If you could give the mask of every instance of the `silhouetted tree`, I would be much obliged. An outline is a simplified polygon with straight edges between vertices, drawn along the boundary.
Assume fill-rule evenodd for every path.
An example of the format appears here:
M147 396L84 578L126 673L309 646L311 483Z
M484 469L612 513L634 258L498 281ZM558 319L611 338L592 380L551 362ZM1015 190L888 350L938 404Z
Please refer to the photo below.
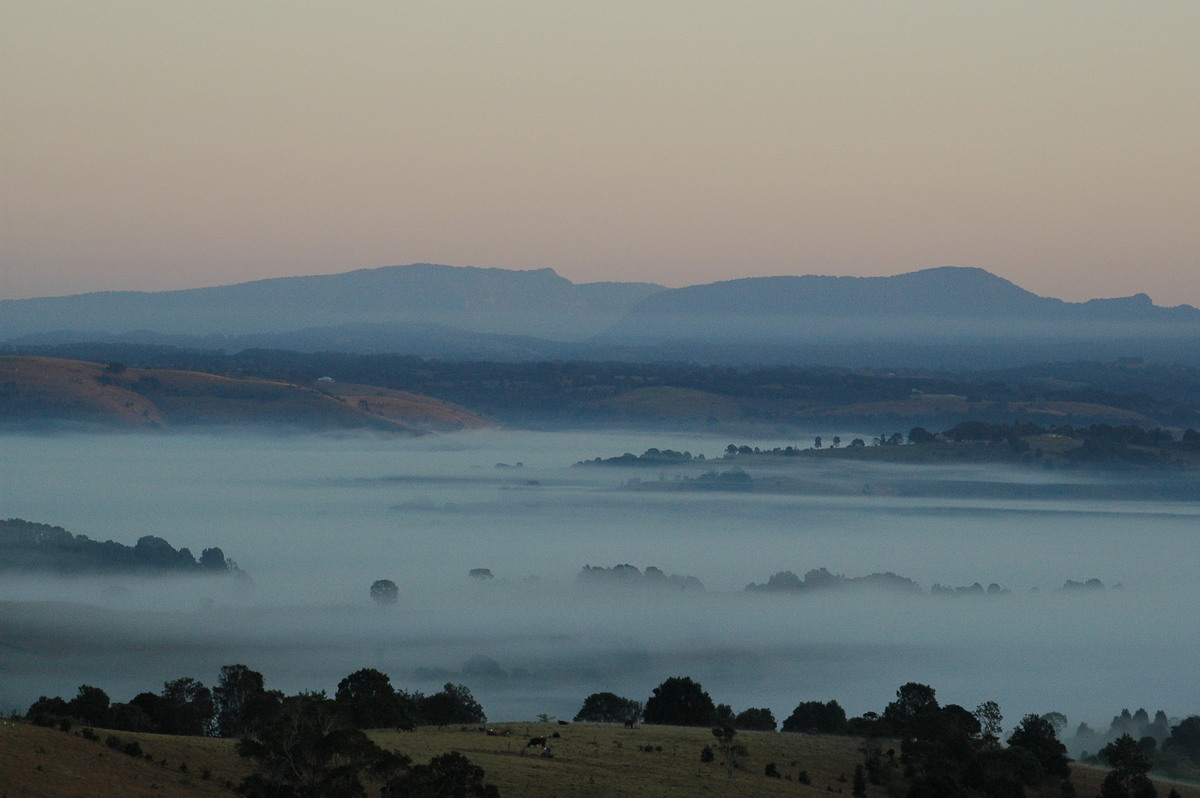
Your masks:
M911 429L908 435L908 442L911 444L924 444L934 442L937 438L923 427L918 426Z
M654 724L690 726L707 726L712 724L716 714L716 709L710 696L700 685L688 677L670 677L652 691L652 696L645 702L644 717L645 723Z
M785 732L800 732L834 734L843 733L846 729L847 721L845 712L835 699L825 703L818 701L809 701L800 703L783 723L781 729Z
M58 696L54 697L41 696L29 708L26 713L27 717L42 725L52 725L55 719L68 717L69 713L67 703L63 698Z
M740 760L747 755L747 749L741 744L736 742L736 730L729 726L722 726L711 729L719 750L724 759L727 769L727 778L732 779L733 771L738 765Z
M770 708L749 708L737 714L734 720L735 727L741 730L762 731L776 731L777 723Z
M110 707L110 698L102 689L85 684L79 687L75 698L67 702L66 709L68 714L89 725L100 726L108 726Z
M1157 792L1147 774L1151 766L1151 758L1140 744L1128 734L1124 734L1100 750L1100 757L1107 762L1112 769L1106 776L1101 788L1100 798L1156 798Z
M641 704L636 701L622 697L610 692L603 692L590 694L585 700L582 707L573 720L577 722L603 722L608 723L623 722L629 719L638 717L641 712Z
M403 720L399 697L388 676L377 670L368 668L357 671L344 678L339 682L335 696L336 703L343 708L354 725L364 729L372 728L393 727Z
M202 736L209 734L212 730L215 708L211 691L200 682L190 677L185 677L164 683L157 709L157 716L153 716L160 732L167 734Z
M882 718L891 728L894 734L901 736L914 736L925 719L938 711L939 707L934 688L920 683L909 682L901 686L897 691L897 699L886 706Z
M974 714L980 726L980 740L985 747L994 748L999 746L1000 736L1002 732L1002 716L999 705L993 701L985 701L977 707Z
M1046 775L1060 777L1064 779L1070 778L1066 746L1059 740L1051 723L1047 720L1034 714L1026 714L1008 738L1009 746L1022 748L1030 752L1038 761Z
M263 675L241 664L222 666L219 676L218 683L212 690L216 716L217 735L223 737L239 737L259 730L271 721L282 699L282 693L265 690Z
M393 581L384 579L374 581L370 588L370 595L371 599L381 606L384 606L396 603L399 591L397 586Z
M1169 736L1163 745L1163 749L1183 756L1195 762L1200 763L1200 716L1194 715L1187 718L1171 729Z
M422 719L427 722L439 725L458 723L486 723L486 716L482 708L465 685L446 683L441 692L419 699L419 709Z

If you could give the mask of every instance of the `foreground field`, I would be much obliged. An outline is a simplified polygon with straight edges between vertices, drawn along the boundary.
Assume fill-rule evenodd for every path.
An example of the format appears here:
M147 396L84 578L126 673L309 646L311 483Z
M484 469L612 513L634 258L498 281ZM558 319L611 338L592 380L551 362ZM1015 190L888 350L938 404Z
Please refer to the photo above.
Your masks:
M471 727L421 728L412 733L380 730L369 733L384 748L399 750L420 763L449 750L459 751L486 770L487 780L497 785L503 796L575 798L633 796L701 796L850 795L854 766L861 761L861 739L745 731L737 734L748 754L730 778L719 756L711 763L700 762L700 750L713 741L710 731L702 728L643 726L630 730L615 725L512 723L491 727L501 735L491 736ZM0 795L10 798L73 798L77 796L227 796L250 768L234 754L234 741L118 732L123 743L138 742L144 756L133 757L105 745L108 733L97 729L100 741L84 740L77 729L67 733L15 721L0 721ZM1105 770L1075 765L1072 776L1079 796L1096 796ZM1200 798L1200 787L1158 782L1159 795L1165 797L1173 785L1183 798ZM550 740L553 757L542 756L540 747L526 748L531 737L562 735ZM868 786L868 795L880 798L888 794L883 787ZM775 763L779 778L765 776L767 763ZM1057 784L1046 795L1057 795Z

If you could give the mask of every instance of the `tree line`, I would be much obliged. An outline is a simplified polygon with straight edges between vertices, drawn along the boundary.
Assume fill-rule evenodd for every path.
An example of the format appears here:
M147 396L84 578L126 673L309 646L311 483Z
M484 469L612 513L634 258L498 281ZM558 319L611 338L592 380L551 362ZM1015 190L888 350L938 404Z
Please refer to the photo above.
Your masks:
M217 684L210 688L190 676L168 681L159 693L142 692L126 703L115 703L98 687L82 684L72 699L40 697L25 714L36 724L69 730L73 721L86 724L84 737L98 738L90 727L179 735L241 738L236 751L256 764L255 771L236 788L245 798L277 798L281 796L365 796L364 777L384 784L381 797L459 795L474 798L493 798L499 794L495 787L484 782L484 771L454 751L432 759L429 764L415 764L402 753L384 751L364 734L362 729L487 722L483 709L464 685L447 683L441 691L428 696L394 689L388 676L374 669L362 669L342 678L332 699L322 691L286 695L266 688L263 675L242 664L221 667Z
M72 699L42 696L30 706L26 716L46 726L64 719L115 730L197 736L236 737L257 733L275 721L288 696L277 690L266 689L263 675L242 664L221 667L217 683L211 688L189 676L167 681L159 692L141 692L127 702L113 702L103 689L82 684ZM395 689L386 674L367 667L342 678L331 701L350 723L359 728L395 727L403 723L439 725L486 722L486 714L465 685L448 683L439 692L428 695Z
M47 571L70 574L123 572L210 575L231 575L248 578L232 559L227 558L220 547L204 548L197 559L186 546L177 550L164 539L154 536L141 536L132 547L111 540L97 541L81 534L75 535L60 527L13 518L0 521L0 570L27 571Z
M243 796L306 795L364 795L363 778L383 783L383 798L411 795L495 796L495 788L484 781L484 772L459 754L447 754L417 766L401 753L383 751L361 732L371 728L413 729L418 724L486 724L486 714L465 685L448 684L430 697L394 688L387 674L366 667L342 678L332 699L322 691L287 695L266 688L262 674L240 664L223 667L212 689L189 677L166 682L159 693L141 693L127 703L112 703L103 689L83 684L72 699L40 697L26 713L36 723L69 729L72 721L108 729L240 738L238 753L256 762L256 771L237 788ZM837 701L802 700L780 726L769 707L750 707L739 712L716 701L690 677L669 677L642 702L607 692L588 695L574 721L712 727L714 744L731 771L746 751L737 731L833 734L861 737L863 758L855 773L853 796L866 795L866 784L884 785L892 793L924 798L963 796L1019 798L1030 788L1042 794L1052 785L1064 796L1074 795L1066 746L1058 737L1067 720L1058 712L1024 715L1004 740L1000 706L988 700L973 709L938 702L934 688L913 681L902 685L883 710L849 718ZM1150 798L1157 793L1147 774L1162 761L1186 762L1200 769L1200 716L1192 716L1172 726L1161 711L1152 722L1144 710L1115 717L1108 738L1092 760L1110 767L1099 798ZM707 745L700 758L710 762L716 754ZM436 792L447 784L458 785L459 792Z
M1021 798L1029 787L1041 794L1056 786L1060 796L1073 796L1067 748L1058 736L1067 719L1059 713L1027 714L1016 724L1006 740L1002 740L1002 711L995 701L984 701L972 711L955 704L940 705L933 687L911 681L898 688L895 699L879 711L849 719L837 701L802 701L782 724L782 732L849 735L862 738L863 763L856 768L852 795L865 797L867 783L886 786L890 793L915 798L957 798L961 796ZM639 716L645 723L713 727L714 738L731 771L746 748L735 741L737 730L775 731L776 722L769 708L750 708L736 714L728 705L716 704L700 684L687 677L672 677L660 684L643 704L608 692L592 694L585 701L575 721L618 722ZM1148 775L1152 768L1185 762L1200 769L1200 716L1192 716L1169 728L1156 755L1155 737L1135 738L1131 733L1143 728L1126 710L1113 721L1114 733L1089 761L1109 767L1099 798L1155 798L1157 791ZM710 748L701 754L702 761L712 761L714 755ZM1155 718L1161 730L1167 726L1165 714ZM899 757L890 743L899 740Z

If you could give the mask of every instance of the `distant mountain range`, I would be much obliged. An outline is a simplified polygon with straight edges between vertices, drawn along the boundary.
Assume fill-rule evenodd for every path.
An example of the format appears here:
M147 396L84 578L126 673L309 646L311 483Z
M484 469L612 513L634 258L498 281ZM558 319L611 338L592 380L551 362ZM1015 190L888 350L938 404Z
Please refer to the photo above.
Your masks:
M724 363L988 366L1084 358L1143 357L1196 363L1200 331L1200 310L1190 306L1158 307L1145 295L1076 303L1038 296L981 269L942 267L889 277L836 277L814 276L748 278L673 289L646 283L573 283L549 269L523 271L415 264L320 276L270 279L222 287L164 292L105 292L62 297L0 301L0 340L12 351L31 345L85 341L148 343L234 351L257 348L364 353L394 352L433 357L509 360L558 359L662 360Z

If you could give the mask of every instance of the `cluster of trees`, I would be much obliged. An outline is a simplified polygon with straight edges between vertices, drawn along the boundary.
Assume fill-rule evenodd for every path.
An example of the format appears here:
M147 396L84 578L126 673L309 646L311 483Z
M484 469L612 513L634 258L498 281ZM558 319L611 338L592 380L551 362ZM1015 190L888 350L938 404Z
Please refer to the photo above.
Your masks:
M365 668L342 678L332 699L323 692L302 692L291 696L265 688L263 675L241 664L222 667L217 685L211 689L189 677L166 682L161 693L141 693L127 703L113 703L102 689L83 684L73 699L40 697L26 713L36 724L69 727L72 721L110 729L196 736L239 737L238 754L256 761L256 770L238 786L237 793L248 798L365 796L364 776L381 783L384 798L407 796L463 796L467 798L497 798L497 788L484 782L484 771L456 752L435 757L427 764L413 764L409 757L381 749L361 731L366 728L393 727L406 723L446 724L487 722L484 711L465 686L447 683L441 692L426 696L394 689L385 673Z
M575 717L575 721L632 723L640 720L649 724L689 726L713 726L747 730L775 731L777 724L770 708L749 708L737 714L729 704L716 704L700 684L688 677L670 677L653 689L650 697L643 703L607 692L590 694Z
M87 725L119 730L198 736L238 737L258 733L276 721L287 699L281 691L266 689L263 674L240 664L221 667L217 684L211 689L190 676L166 682L159 693L142 692L126 703L114 703L101 688L81 684L74 699L41 697L30 706L26 716L46 726L67 718ZM386 674L374 669L361 669L340 680L331 705L357 728L394 727L402 723L425 724L469 724L486 722L485 712L465 685L448 683L438 692L427 696L419 692L410 693L394 688Z
M619 456L607 458L597 457L591 460L580 461L575 465L582 466L600 465L611 466L653 466L674 465L690 462L694 460L703 462L706 458L702 453L693 457L689 450L681 452L669 449L661 450L653 447L648 449L642 455L637 455L627 452Z
M484 711L465 686L447 683L442 691L430 696L394 689L386 673L365 668L342 678L332 699L320 691L287 696L265 688L263 675L241 664L222 667L217 685L210 689L190 677L166 682L160 693L141 693L126 704L112 703L102 689L82 684L72 699L40 697L26 714L44 726L74 720L91 726L171 734L241 737L237 752L256 761L256 772L244 780L237 792L250 798L284 795L365 795L362 780L367 776L384 785L382 796L464 795L488 798L498 793L484 781L484 772L459 754L445 754L422 766L395 752L384 752L361 729L423 724L485 724ZM1069 777L1067 749L1058 737L1068 720L1059 713L1024 716L1002 743L1002 711L990 700L970 711L956 704L939 705L934 688L910 681L883 710L848 719L838 702L802 701L782 723L782 732L848 734L864 738L864 759L854 778L854 796L863 796L868 781L914 798L971 795L981 798L1020 798L1030 786L1041 792L1057 783L1061 796L1075 795ZM736 730L776 731L777 723L770 708L752 707L736 713L730 705L716 703L700 684L688 677L670 677L657 686L643 703L608 692L588 695L574 721L709 726L730 772L745 750L736 740ZM1185 760L1200 769L1200 715L1173 725L1160 710L1152 721L1144 709L1132 714L1125 710L1112 721L1109 740L1097 754L1110 768L1099 798L1154 798L1156 791L1146 774L1162 761ZM884 751L880 740L900 740L900 756Z
M858 577L849 577L839 574L833 574L823 567L809 570L802 579L790 570L775 573L764 583L750 583L744 589L749 592L770 593L804 593L850 587L881 589L902 593L922 594L923 590L915 581L892 572L874 573ZM935 583L930 589L930 594L937 596L1002 596L1011 595L1012 591L992 582L985 588L980 582L967 586L954 587ZM1090 578L1085 581L1066 580L1060 592L1079 592L1102 591L1106 588L1104 583L1096 578Z
M1160 452L1174 449L1200 449L1200 432L1193 428L1186 429L1178 440L1170 430L1132 425L1113 425L1098 423L1080 427L1065 425L1043 427L1031 422L995 422L972 420L960 422L941 432L932 432L921 426L913 427L906 436L899 432L888 435L883 433L871 439L871 446L926 445L953 443L984 443L994 446L1005 446L1014 453L1023 454L1034 451L1026 439L1043 436L1051 436L1080 441L1080 445L1062 453L1066 459L1081 462L1154 462L1161 459ZM791 446L766 449L744 445L729 444L725 450L723 458L730 461L740 456L759 455L794 457L806 450ZM848 443L851 448L868 446L862 438L854 438ZM824 440L818 435L811 449L822 449ZM842 441L835 435L831 448L837 448ZM613 458L607 462L617 463L621 458Z
M1142 707L1134 712L1124 709L1114 717L1106 731L1098 732L1085 723L1080 723L1068 742L1072 751L1077 752L1084 761L1098 764L1108 760L1105 751L1123 738L1131 739L1157 771L1193 778L1200 774L1200 715L1172 721L1161 708L1152 716Z
M1057 783L1061 796L1075 795L1070 780L1068 750L1058 736L1068 720L1058 712L1024 715L1005 741L1001 740L1003 715L997 703L987 700L971 711L955 704L939 705L934 688L912 681L898 688L895 699L882 710L850 719L837 701L803 701L782 724L782 732L847 734L864 738L864 761L855 779L854 795L864 795L867 782L887 786L891 792L917 798L935 798L971 795L981 798L1020 798L1028 787L1043 792ZM630 722L640 717L645 723L712 727L718 745L731 769L740 752L733 749L736 730L775 731L776 723L770 708L751 708L737 714L726 704L716 704L700 684L687 677L671 677L660 684L643 704L608 692L588 695L575 721ZM1155 738L1147 736L1139 741L1128 732L1168 726L1163 712L1151 723L1143 709L1131 717L1127 710L1113 721L1114 736L1095 759L1112 767L1099 798L1153 798L1155 791L1146 774L1162 760L1154 758ZM1200 716L1193 716L1170 728L1160 747L1167 757L1185 758L1200 768ZM891 749L885 754L880 740L900 740L900 758ZM710 748L703 761L714 759Z
M142 536L133 547L111 541L95 541L84 535L74 535L60 527L14 518L0 521L0 570L25 571L47 571L72 574L127 572L134 573L229 574L248 578L218 547L203 549L198 559L187 548L174 549L165 539L153 536Z
M1059 782L1061 795L1075 795L1070 785L1067 752L1050 721L1036 715L1026 715L1013 730L1004 748L999 739L1002 717L995 702L985 702L972 712L956 704L939 705L934 688L918 683L908 683L899 688L895 699L880 713L871 712L848 722L849 732L873 739L901 739L901 754L898 762L890 755L885 758L879 745L867 745L863 769L869 781L895 788L903 779L910 797L937 798L970 795L1016 798L1025 794L1025 788Z
M744 589L749 592L784 593L800 593L846 587L859 587L880 588L901 592L922 593L920 586L914 581L891 572L875 573L859 577L849 577L839 574L835 575L823 567L808 571L802 579L791 571L780 571L769 577L766 583L750 583Z
M644 572L629 564L620 564L610 567L584 565L576 578L576 584L583 586L606 586L656 588L678 590L703 591L705 586L698 578L691 576L668 574L654 566L648 566Z

